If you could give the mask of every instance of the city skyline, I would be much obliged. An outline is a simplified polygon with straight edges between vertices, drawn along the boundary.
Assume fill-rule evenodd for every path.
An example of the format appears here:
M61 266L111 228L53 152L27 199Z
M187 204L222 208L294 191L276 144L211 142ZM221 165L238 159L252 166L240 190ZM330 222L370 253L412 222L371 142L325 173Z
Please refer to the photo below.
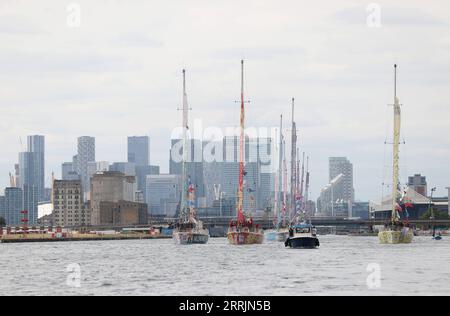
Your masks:
M176 109L181 106L181 68L187 68L188 87L193 119L202 118L206 125L220 127L238 125L239 108L233 101L239 97L239 59L243 57L247 60L246 87L251 102L247 107L247 124L257 126L277 126L279 113L289 117L291 96L297 99L296 115L300 148L311 156L311 198L315 199L328 178L327 170L328 156L346 156L354 163L356 200L379 200L386 161L384 155L389 106L392 102L392 64L399 63L399 95L404 115L403 133L407 143L400 152L402 184L412 173L426 174L429 183L437 188L436 195L447 195L448 172L442 172L450 152L450 145L444 136L450 132L447 122L449 97L446 88L449 82L448 29L445 10L450 5L444 0L426 4L420 1L399 1L394 5L381 1L381 27L368 27L366 4L344 1L305 10L306 3L290 0L282 8L275 2L243 4L240 12L227 2L199 8L182 3L159 5L156 12L151 4L138 3L124 11L120 4L108 4L108 16L103 13L103 0L95 3L79 1L83 15L80 27L68 27L63 16L67 13L64 6L54 5L56 1L43 1L48 5L15 3L1 4L0 8L5 15L0 24L0 36L5 39L0 59L2 90L2 124L0 168L0 186L8 186L8 172L12 172L21 148L19 137L37 134L46 136L46 184L50 183L51 171L60 174L60 164L73 156L77 136L88 135L96 137L97 161L126 161L126 136L131 135L148 135L152 140L152 164L161 166L161 173L167 173L170 132L181 123ZM211 30L202 27L213 15L216 24ZM171 12L169 20L159 18L167 12ZM27 41L27 53L19 44ZM414 42L410 38L411 31L417 36ZM128 23L118 23L124 17ZM100 15L104 24L97 23Z

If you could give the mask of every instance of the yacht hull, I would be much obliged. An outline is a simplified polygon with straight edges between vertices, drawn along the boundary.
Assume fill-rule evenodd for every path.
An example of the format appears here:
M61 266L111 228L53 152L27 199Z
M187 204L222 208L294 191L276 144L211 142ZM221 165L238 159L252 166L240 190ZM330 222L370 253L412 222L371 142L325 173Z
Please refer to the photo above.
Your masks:
M277 236L276 238L278 242L285 242L288 237L289 239L289 231L287 230L281 230L283 231L279 231L277 232Z
M320 246L320 243L317 237L289 237L285 242L285 246L287 247L305 249L312 249L316 248Z
M264 233L262 232L240 231L233 231L227 233L227 237L230 244L235 245L243 245L258 244L262 244L264 240Z
M206 244L209 240L209 234L207 231L201 232L192 232L178 231L174 231L173 236L173 240L174 240L176 244L184 245L197 244Z
M389 230L389 229L379 233L378 237L381 244L408 244L412 242L413 240L414 234L412 230L411 229L395 230Z

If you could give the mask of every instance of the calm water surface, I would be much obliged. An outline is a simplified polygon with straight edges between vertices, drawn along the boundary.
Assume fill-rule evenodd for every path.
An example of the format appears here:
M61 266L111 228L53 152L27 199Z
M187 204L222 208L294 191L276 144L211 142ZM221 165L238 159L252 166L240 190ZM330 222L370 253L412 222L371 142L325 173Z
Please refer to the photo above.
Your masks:
M417 237L412 245L380 245L375 237L321 236L321 249L311 250L285 249L283 243L266 243L262 245L242 246L230 246L225 238L213 239L206 245L178 246L170 240L157 240L22 244L0 244L0 295L297 295L450 295L450 236L441 241L432 241L430 237ZM381 288L369 289L367 285L367 266L373 263L379 264L381 271ZM81 269L80 287L67 286L68 273L66 269L69 264L78 264Z

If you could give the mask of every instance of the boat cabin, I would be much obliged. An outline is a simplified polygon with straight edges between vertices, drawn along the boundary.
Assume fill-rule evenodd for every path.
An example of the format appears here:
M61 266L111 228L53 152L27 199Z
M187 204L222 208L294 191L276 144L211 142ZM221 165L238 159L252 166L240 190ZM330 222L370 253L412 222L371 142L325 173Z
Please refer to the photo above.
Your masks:
M303 224L300 224L292 226L291 227L289 230L289 236L292 237L303 235L316 236L317 232L316 228L313 225L305 223L301 223Z

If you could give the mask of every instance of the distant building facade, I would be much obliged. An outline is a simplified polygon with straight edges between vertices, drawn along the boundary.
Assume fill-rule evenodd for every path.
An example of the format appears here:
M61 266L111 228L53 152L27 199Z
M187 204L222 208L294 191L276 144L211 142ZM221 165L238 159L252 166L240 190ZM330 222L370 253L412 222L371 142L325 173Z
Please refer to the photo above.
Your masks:
M128 162L136 165L137 166L148 166L150 159L150 154L149 150L150 146L150 140L148 136L132 136L127 138L128 150Z
M181 199L181 177L178 175L172 175L163 174L159 175L151 175L147 176L147 201L150 213L153 216L159 216L176 217Z
M6 222L6 203L5 205L6 201L5 196L0 195L0 218L4 219Z
M334 190L334 194L335 198L340 200L347 201L353 203L355 198L353 197L355 196L353 184L353 164L345 157L329 157L329 182L340 174L342 174L343 178L341 182L336 186Z
M101 223L100 218L100 202L116 202L123 201L134 202L135 194L137 190L134 176L126 176L125 174L118 172L113 172L109 171L107 172L100 172L93 175L91 183L91 225L98 225Z
M203 148L201 140L191 139L188 142L188 149L186 167L186 172L187 178L190 178L191 182L195 187L195 207L199 206L199 201L205 199L205 188L203 172ZM172 175L182 176L182 164L181 162L183 157L183 141L179 139L171 139L171 149L169 167L169 173Z
M23 195L23 210L27 211L28 215L28 224L35 224L37 220L38 214L37 215L38 208L38 204L43 197L40 194L41 189L39 176L40 172L38 166L39 166L40 154L33 152L20 152L19 155L19 179L18 186L22 189Z
M84 208L83 195L81 180L54 180L53 187L53 203L54 207L53 214L53 224L57 226L82 227L90 225L90 211Z
M424 196L427 196L428 194L426 177L421 175L422 174L416 174L413 176L408 177L408 186L418 193Z
M112 202L102 201L99 206L100 208L100 225L144 225L148 224L148 213L146 204L128 201L124 201Z
M22 221L23 199L23 192L21 188L13 187L6 187L4 194L4 218L6 222L6 225L11 226L17 226L22 225Z
M141 192L143 196L143 200L147 202L148 204L147 197L147 176L150 175L159 175L160 173L160 168L161 167L152 165L146 166L142 166L138 165L140 166L136 166L136 176L137 190Z
M33 161L34 167L33 165L35 179L33 181L33 185L35 185L37 189L39 202L44 201L45 199L45 137L41 135L32 135L27 137L27 151L34 154Z
M90 189L90 184L89 163L95 162L95 138L88 136L83 136L78 138L77 152L76 161L76 171L80 176L83 193L88 193Z
M109 167L109 171L121 172L128 176L135 176L136 174L136 164L131 162L113 162Z

